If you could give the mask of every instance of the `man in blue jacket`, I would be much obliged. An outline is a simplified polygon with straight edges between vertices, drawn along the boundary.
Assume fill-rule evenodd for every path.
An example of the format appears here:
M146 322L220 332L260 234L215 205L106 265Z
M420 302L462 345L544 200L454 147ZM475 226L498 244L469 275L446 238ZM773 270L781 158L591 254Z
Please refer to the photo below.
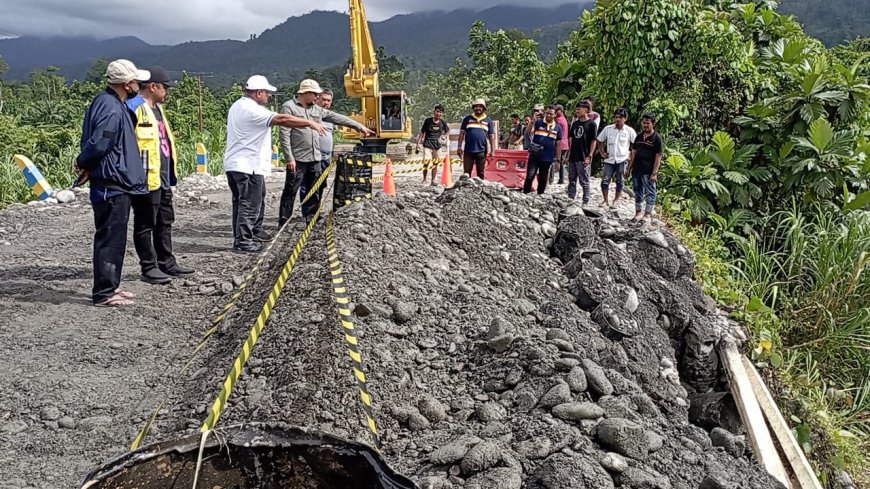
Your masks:
M138 88L137 78L148 79L150 74L137 68L128 60L120 59L109 63L106 73L107 89L95 97L84 117L81 151L76 160L76 165L82 174L82 181L90 180L90 199L93 207L95 227L93 259L94 277L92 299L95 306L125 306L133 304L132 295L119 289L127 240L127 231L131 205L131 196L148 194L146 171L140 156L135 131L135 115L125 105L126 100L136 95Z

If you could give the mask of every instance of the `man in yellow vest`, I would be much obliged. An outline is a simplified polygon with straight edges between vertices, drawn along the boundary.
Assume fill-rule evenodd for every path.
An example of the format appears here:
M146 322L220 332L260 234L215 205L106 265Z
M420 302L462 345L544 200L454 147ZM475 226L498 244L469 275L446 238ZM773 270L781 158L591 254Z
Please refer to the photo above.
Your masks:
M155 284L166 284L175 276L193 275L194 270L178 264L172 250L171 228L175 219L172 188L177 184L175 165L177 154L174 138L168 119L161 105L166 99L169 88L175 85L163 68L155 66L150 72L150 79L139 81L140 91L139 96L129 100L126 105L136 113L136 134L141 157L147 173L148 194L136 197L132 204L134 215L134 245L140 261L142 281Z

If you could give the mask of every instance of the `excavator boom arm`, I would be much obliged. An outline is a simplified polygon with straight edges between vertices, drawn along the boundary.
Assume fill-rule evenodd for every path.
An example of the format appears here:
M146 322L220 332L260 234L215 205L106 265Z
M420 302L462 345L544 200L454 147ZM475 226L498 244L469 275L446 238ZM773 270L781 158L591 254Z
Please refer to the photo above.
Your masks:
M349 0L349 9L352 55L351 64L344 78L347 94L351 97L377 97L379 90L377 81L378 75L378 62L362 0Z

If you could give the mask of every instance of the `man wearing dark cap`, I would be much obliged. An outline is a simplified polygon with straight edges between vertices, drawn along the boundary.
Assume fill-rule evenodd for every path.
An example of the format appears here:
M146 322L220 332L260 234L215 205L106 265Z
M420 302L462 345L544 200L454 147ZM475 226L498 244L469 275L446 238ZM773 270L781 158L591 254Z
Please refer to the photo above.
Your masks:
M134 197L132 203L134 217L133 234L134 245L140 261L142 281L154 284L164 284L169 282L173 276L184 276L193 274L194 270L178 264L173 252L171 229L175 219L172 188L177 184L175 139L162 105L165 101L169 90L175 83L161 66L149 67L150 78L138 80L140 89L139 96L127 101L128 107L136 113L136 134L141 157L147 171L148 194Z
M82 182L90 180L90 200L93 208L95 228L93 257L94 277L92 299L95 306L124 306L133 305L132 294L119 290L127 239L127 231L132 196L148 194L146 174L139 152L135 132L135 116L124 103L128 98L136 95L139 89L137 78L150 78L148 73L137 69L130 60L120 59L110 62L106 71L107 89L95 97L85 115L80 146L81 150L75 161Z

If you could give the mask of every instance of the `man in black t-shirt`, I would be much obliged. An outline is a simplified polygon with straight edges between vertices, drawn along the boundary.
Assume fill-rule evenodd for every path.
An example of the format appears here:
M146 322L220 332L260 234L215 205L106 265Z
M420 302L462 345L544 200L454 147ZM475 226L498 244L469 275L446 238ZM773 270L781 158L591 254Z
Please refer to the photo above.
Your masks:
M425 119L417 138L417 143L416 152L419 153L421 142L424 148L423 157L426 161L423 166L423 183L427 181L428 168L432 166L431 184L435 186L438 162L444 156L441 152L441 147L446 135L449 133L449 127L443 119L444 109L442 105L439 104L434 107L433 116Z
M568 174L569 180L567 188L568 196L572 199L576 198L578 178L583 191L582 205L588 204L590 199L590 187L589 180L591 160L597 144L596 135L596 123L587 116L592 106L586 101L581 101L575 109L574 114L576 119L571 125L569 132Z
M656 115L646 112L642 117L643 132L637 136L633 144L626 175L632 174L633 188L635 193L636 213L632 220L637 221L643 219L649 220L653 214L656 201L657 187L657 177L663 154L664 145L661 136L655 132Z

